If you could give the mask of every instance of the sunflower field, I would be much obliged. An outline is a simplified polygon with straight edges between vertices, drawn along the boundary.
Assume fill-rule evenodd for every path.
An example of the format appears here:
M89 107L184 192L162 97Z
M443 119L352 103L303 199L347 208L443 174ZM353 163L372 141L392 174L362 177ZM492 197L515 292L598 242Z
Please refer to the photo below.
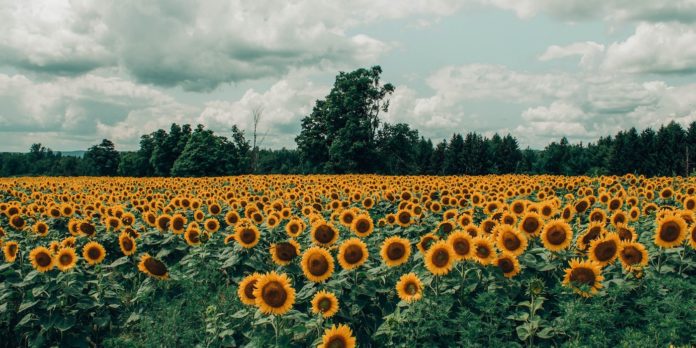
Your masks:
M582 177L506 175L439 177L429 176L325 175L289 176L272 175L189 179L179 178L0 178L0 345L7 347L354 347L623 346L627 347L694 346L696 339L696 180L685 178L648 178L640 176Z

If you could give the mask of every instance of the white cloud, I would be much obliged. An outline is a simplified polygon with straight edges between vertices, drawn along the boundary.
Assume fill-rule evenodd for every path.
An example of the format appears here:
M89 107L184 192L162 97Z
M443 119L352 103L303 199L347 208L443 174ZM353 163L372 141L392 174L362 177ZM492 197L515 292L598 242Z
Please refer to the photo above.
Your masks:
M564 46L553 45L547 48L547 50L538 58L542 61L546 61L575 56L581 56L579 65L584 68L592 68L596 66L601 58L605 49L604 45L590 41L585 42L580 42L574 43Z

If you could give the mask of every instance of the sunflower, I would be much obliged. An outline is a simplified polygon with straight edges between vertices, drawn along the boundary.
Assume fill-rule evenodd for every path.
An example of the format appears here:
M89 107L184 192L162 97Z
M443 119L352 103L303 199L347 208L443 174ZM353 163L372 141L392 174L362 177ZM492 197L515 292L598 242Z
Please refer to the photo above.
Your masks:
M454 264L455 258L455 253L451 245L443 240L434 243L427 251L424 256L426 268L434 275L444 275L450 272Z
M489 237L480 236L473 238L472 243L473 255L476 261L484 265L487 265L493 262L496 257L496 253L494 247L493 242Z
M9 220L10 226L17 230L23 230L26 225L27 224L25 219L18 214L10 216Z
M576 242L578 249L582 250L586 250L589 246L592 241L598 238L603 237L606 232L604 228L604 224L600 222L590 222L587 227L586 231L578 237Z
M423 290L423 286L421 281L416 274L411 272L407 274L402 275L396 285L396 289L398 297L402 300L409 303L420 300L422 298Z
M306 250L303 254L301 262L302 269L306 277L310 280L316 282L322 282L330 277L334 270L334 261L332 255L325 249L317 246L313 246Z
M147 253L141 255L139 264L138 265L138 269L142 272L152 277L161 280L169 279L169 275L167 267L163 262L152 257Z
M68 271L73 268L74 268L77 262L77 255L75 249L67 247L59 250L55 257L54 256L56 266L58 269L64 272Z
M399 266L407 262L411 253L411 249L410 240L396 236L393 236L386 239L382 244L380 252L380 255L385 264L389 267Z
M260 233L258 229L255 225L247 223L248 224L239 224L235 227L234 232L234 239L239 243L245 248L253 248L259 242L260 238Z
M40 246L33 249L30 253L29 258L33 267L39 272L45 272L52 269L54 266L54 259L52 258L50 250L47 247Z
M91 265L95 265L101 263L104 259L106 255L105 249L102 245L95 241L91 241L83 246L83 258Z
M281 315L287 313L292 307L295 301L295 290L290 284L289 277L285 274L279 274L273 271L259 277L255 285L253 293L256 304L260 311L265 314Z
M4 258L6 262L11 263L15 261L16 259L19 248L19 244L17 242L13 241L8 241L3 244L3 250Z
M404 227L408 227L412 222L412 213L408 210L399 210L396 215L396 222L399 226Z
M594 261L602 267L614 262L618 255L619 245L621 241L616 233L608 233L603 237L592 241L589 248L588 253L589 258Z
M687 226L685 221L680 217L670 215L658 220L658 226L655 232L654 239L655 244L663 248L671 248L680 245L686 237Z
M600 208L595 208L590 212L589 216L589 220L591 221L605 223L607 218L605 211Z
M637 239L637 235L635 230L633 227L629 227L626 223L620 223L615 226L616 228L616 232L621 240L624 241L634 241Z
M96 233L96 228L93 224L88 221L83 221L79 223L78 230L84 235L88 237L93 237Z
M311 302L312 312L316 314L321 314L323 318L330 318L338 312L339 308L339 303L337 297L332 293L323 290L316 293Z
M337 347L344 348L354 348L356 345L356 339L352 335L352 331L347 325L341 324L337 326L333 324L331 328L325 329L324 333L322 337L322 343L317 347L322 348L333 348Z
M252 274L245 277L239 284L237 294L242 303L249 305L256 306L256 298L254 294L255 287L259 278L263 275L256 272Z
M119 235L119 246L121 250L124 255L129 256L135 253L137 246L135 239L127 233L124 232Z
M623 241L619 247L619 259L623 268L627 271L631 271L640 269L646 266L649 260L648 253L644 245L638 242L630 241Z
M688 240L691 247L695 249L696 249L696 225L694 225L693 227L692 225L691 231L690 231Z
M336 242L338 238L339 234L338 230L330 223L329 223L323 221L313 224L311 231L312 242L320 246L326 247L330 246Z
M439 240L439 237L437 236L433 233L427 233L421 237L419 241L416 245L419 251L423 254L425 254L432 244Z
M240 220L240 216L239 215L236 211L232 210L231 210L226 213L224 218L227 225L230 226L234 225Z
M300 254L300 244L295 241L291 239L288 241L275 244L271 244L270 251L271 256L273 261L277 264L282 266L287 265Z
M339 216L339 222L343 225L347 227L351 227L354 219L355 219L356 215L355 211L351 209L346 209L341 212Z
M504 251L493 261L493 264L499 268L503 273L504 276L508 278L512 278L520 272L520 267L519 262L517 258L514 254Z
M184 233L184 231L186 227L187 219L181 214L176 214L171 217L170 227L171 229L174 234L179 234Z
M74 248L76 245L76 239L74 236L70 236L63 239L60 244L61 244L61 247L69 247Z
M563 281L563 285L570 287L577 293L584 297L589 297L598 292L599 289L602 288L601 282L604 278L601 274L601 268L599 264L591 260L580 261L579 259L574 259L569 262L570 267L565 270L565 276Z
M156 222L155 225L160 232L165 232L170 228L171 216L167 214L162 214L156 218Z
M374 230L374 224L372 219L369 215L365 214L361 214L361 215L356 216L351 225L351 229L354 233L360 237L366 237L370 235Z
M285 230L289 237L296 238L305 230L305 225L303 221L297 218L293 218L286 224L285 229Z
M546 223L541 234L542 243L547 250L554 251L559 251L568 248L572 240L572 230L569 224L562 220L556 219Z
M49 229L48 225L44 222L43 221L39 221L34 224L34 225L32 229L34 233L42 237L44 237L48 234L49 230Z
M451 246L454 252L454 256L456 260L463 260L469 258L473 254L472 243L473 239L468 233L461 231L455 231L449 235L447 239L447 243Z
M215 218L208 218L203 224L205 230L211 233L217 232L219 230L220 226L220 222Z
M524 233L528 237L533 237L538 235L543 228L543 224L541 216L539 214L532 212L527 212L521 218L518 226L520 231Z
M357 238L350 238L342 243L339 248L338 257L338 261L342 268L346 270L350 270L356 268L365 263L368 257L368 253L367 246L364 242Z
M527 249L528 241L524 234L521 233L509 225L499 225L496 229L496 244L499 250L513 254L515 256L519 256Z

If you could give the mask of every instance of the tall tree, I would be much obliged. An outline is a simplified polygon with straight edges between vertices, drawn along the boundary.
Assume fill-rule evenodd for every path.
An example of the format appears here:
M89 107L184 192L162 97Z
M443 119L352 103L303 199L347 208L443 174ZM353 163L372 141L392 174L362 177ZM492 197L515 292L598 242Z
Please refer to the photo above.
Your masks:
M107 139L103 139L101 143L90 147L84 155L84 159L88 163L88 167L92 172L88 174L103 176L112 176L117 174L120 155L115 149L114 143Z
M418 132L409 128L408 124L400 123L393 125L387 123L379 130L376 143L379 154L380 166L376 168L378 172L386 174L398 174L400 175L417 173L418 169L415 160L417 154L415 150L418 145Z

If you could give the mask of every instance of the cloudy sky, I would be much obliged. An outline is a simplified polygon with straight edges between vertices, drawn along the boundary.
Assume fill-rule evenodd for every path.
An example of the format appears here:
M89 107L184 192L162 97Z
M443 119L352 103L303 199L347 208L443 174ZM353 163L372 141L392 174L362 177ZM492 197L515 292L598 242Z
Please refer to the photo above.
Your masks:
M57 150L82 150L104 138L112 139L120 150L137 149L139 135L177 123L203 124L225 135L233 123L249 130L252 109L260 106L264 110L261 128L267 134L264 147L293 147L301 118L309 112L315 100L327 94L337 72L380 64L384 70L383 79L396 85L389 113L383 117L387 122L406 122L437 142L454 132L513 133L524 147L538 148L563 136L584 143L629 127L654 127L671 120L685 124L696 120L696 0L399 0L363 0L345 1L291 0L121 1L0 0L0 123L0 151L26 151L35 141Z

